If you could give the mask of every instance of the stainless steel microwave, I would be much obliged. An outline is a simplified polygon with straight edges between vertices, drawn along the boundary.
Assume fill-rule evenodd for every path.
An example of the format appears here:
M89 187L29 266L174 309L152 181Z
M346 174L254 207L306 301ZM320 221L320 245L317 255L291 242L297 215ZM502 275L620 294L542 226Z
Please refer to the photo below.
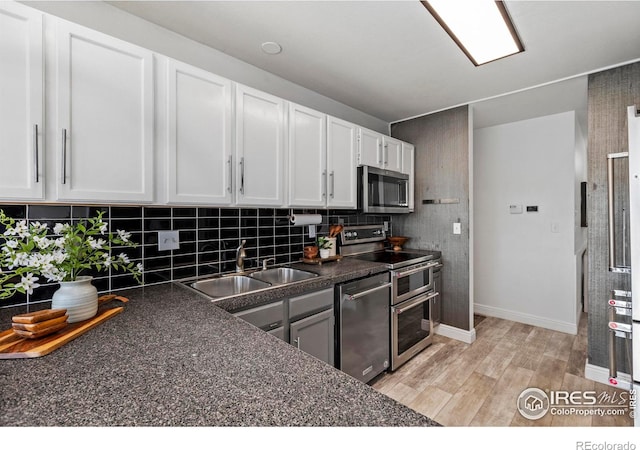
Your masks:
M358 207L361 212L366 213L409 213L408 197L409 189L409 175L370 166L360 166L358 169Z

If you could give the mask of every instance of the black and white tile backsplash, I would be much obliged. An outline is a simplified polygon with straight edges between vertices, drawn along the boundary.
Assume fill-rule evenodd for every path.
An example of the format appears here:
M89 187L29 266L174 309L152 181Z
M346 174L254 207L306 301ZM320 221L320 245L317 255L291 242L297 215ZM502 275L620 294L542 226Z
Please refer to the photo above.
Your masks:
M185 207L54 205L0 205L8 216L17 219L45 222L52 228L54 224L74 221L84 218L95 217L98 211L104 211L103 219L108 223L111 232L121 229L132 233L132 240L140 245L136 248L112 247L112 254L126 253L134 262L142 262L144 267L143 284L147 285L165 283L186 278L231 272L235 271L235 253L242 240L246 240L245 248L247 255L244 268L259 267L265 258L276 258L270 265L297 262L302 258L304 246L311 244L316 240L308 237L308 226L292 226L288 219L291 209L255 208L209 208ZM293 209L294 214L308 213L322 215L322 225L316 225L318 235L327 235L329 224L359 225L387 222L392 223L392 215L363 215L351 210L307 210ZM100 293L109 292L139 286L131 275L110 269L106 272L84 273L94 276L94 284ZM43 284L30 295L17 295L0 303L0 307L30 305L49 301L59 284ZM180 250L159 251L157 245L157 231L179 230Z

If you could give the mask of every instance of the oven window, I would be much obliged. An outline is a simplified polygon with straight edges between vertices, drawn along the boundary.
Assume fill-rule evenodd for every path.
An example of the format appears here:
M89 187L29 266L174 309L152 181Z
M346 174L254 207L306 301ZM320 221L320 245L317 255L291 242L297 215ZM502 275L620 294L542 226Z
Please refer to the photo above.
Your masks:
M368 178L369 199L371 206L386 207L394 207L407 206L408 188L408 180L400 179L391 176L369 173Z
M429 285L431 281L430 278L430 269L425 269L425 270L406 276L398 278L396 285L397 286L396 295L399 297L404 295L408 293Z
M429 316L429 310L431 302L428 300L400 314L397 314L397 326L398 354L400 355L422 340L426 338L431 334Z

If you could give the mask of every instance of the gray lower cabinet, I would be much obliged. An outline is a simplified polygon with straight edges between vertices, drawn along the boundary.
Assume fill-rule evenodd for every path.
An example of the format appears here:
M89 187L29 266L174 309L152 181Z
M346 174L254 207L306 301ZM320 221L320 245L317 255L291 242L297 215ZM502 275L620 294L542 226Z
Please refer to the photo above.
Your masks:
M291 343L303 351L333 366L334 364L334 319L333 308L290 323L290 333Z
M321 290L309 292L298 296L281 300L264 305L234 313L236 317L240 318L315 357L329 364L334 365L334 314L333 306L334 298L334 288L332 287Z
M286 341L285 332L285 301L281 300L276 302L250 309L238 312L233 315L244 320L261 329L285 341Z

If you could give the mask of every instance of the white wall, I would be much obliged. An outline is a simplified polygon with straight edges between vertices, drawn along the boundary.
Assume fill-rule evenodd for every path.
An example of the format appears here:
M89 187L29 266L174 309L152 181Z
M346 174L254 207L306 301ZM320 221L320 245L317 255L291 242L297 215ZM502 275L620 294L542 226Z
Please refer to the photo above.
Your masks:
M505 318L570 333L577 333L576 302L580 300L576 281L578 274L576 251L577 243L575 210L579 208L579 181L583 181L582 174L576 174L577 162L585 160L586 150L583 140L577 143L576 126L576 115L573 111L474 130L474 309L476 313ZM523 214L510 214L509 208L511 204L522 205ZM538 206L538 212L526 213L526 206Z
M26 5L79 24L102 32L173 58L204 69L232 80L263 91L388 135L388 123L382 120L355 109L230 56L226 54L144 20L101 1L21 1Z

